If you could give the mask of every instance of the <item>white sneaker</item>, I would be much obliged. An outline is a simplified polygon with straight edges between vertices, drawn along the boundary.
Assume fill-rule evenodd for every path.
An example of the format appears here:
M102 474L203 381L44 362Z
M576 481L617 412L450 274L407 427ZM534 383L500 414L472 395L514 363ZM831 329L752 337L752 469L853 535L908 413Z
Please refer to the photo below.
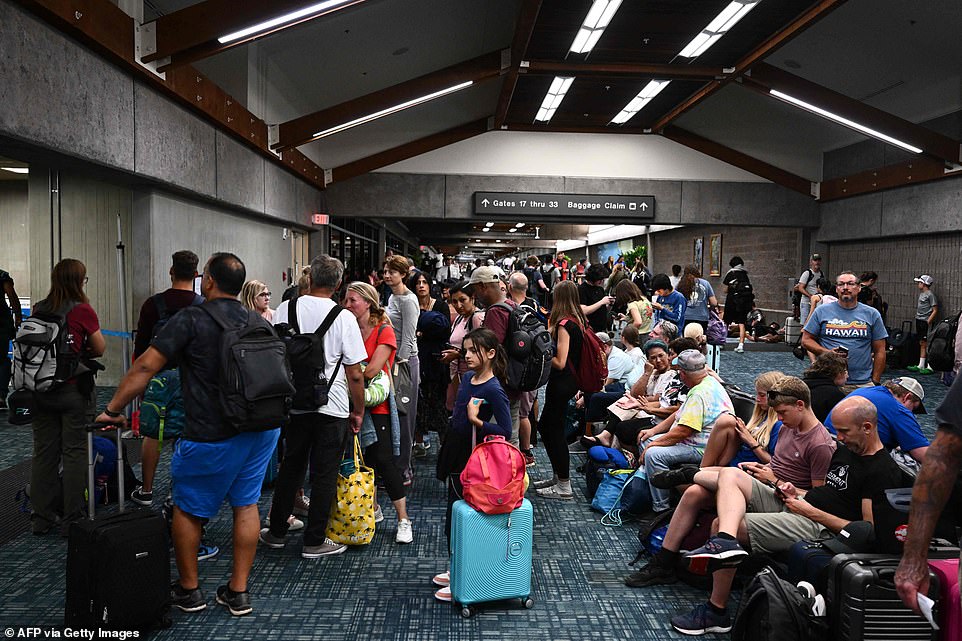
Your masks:
M410 520L406 519L402 519L398 521L396 537L396 542L399 544L408 544L413 542L413 528Z
M450 603L453 599L451 590L452 589L448 586L441 588L435 592L434 596L438 601Z
M379 504L375 506L374 515L374 520L375 524L380 523L384 521L384 517L382 509Z
M305 528L305 523L299 519L292 515L288 519L289 531L297 531ZM263 526L269 528L270 526L270 518L268 515L263 522Z
M743 353L744 351L743 345L744 344L740 343L732 350L736 353Z
M441 587L450 586L450 573L448 570L433 577L432 582L436 585Z

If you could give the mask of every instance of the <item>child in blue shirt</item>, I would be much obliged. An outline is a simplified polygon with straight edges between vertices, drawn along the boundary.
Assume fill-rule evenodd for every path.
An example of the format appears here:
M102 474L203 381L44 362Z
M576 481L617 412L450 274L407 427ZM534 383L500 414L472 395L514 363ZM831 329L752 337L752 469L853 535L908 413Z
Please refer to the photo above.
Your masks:
M687 307L687 299L672 287L669 277L665 274L657 274L652 279L652 289L657 295L651 305L656 309L655 316L655 321L667 320L673 323L680 329L684 327L685 318Z

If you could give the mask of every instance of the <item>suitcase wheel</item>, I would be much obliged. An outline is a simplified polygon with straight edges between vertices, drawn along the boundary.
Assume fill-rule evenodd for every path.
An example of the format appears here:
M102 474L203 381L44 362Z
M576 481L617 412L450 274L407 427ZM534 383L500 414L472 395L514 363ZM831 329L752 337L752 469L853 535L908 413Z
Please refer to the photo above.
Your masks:
M524 608L528 609L532 609L534 606L534 600L529 596L523 600L523 604Z
M464 605L466 606L462 606L460 613L461 613L462 618L468 619L473 615L474 611L470 606Z

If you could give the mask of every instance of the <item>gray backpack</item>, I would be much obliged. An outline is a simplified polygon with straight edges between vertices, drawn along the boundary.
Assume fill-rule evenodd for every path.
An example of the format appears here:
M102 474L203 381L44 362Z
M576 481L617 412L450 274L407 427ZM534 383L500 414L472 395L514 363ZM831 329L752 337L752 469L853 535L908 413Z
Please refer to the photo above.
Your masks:
M80 356L67 343L68 330L66 317L77 303L71 303L58 313L35 310L33 314L22 323L13 342L13 351L14 363L13 369L14 389L36 392L48 392L56 389L70 379L80 373Z

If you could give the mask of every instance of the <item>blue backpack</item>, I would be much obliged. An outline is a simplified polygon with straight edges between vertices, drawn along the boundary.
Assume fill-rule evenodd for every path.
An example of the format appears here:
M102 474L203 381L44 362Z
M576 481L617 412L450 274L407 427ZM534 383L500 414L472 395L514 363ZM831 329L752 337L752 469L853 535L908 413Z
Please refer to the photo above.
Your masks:
M164 438L175 439L181 435L185 426L185 411L179 369L173 368L160 371L150 380L145 391L140 411L140 435L157 439L162 447ZM158 313L158 320L154 327L154 337L173 315L168 313L163 292L152 297ZM201 305L204 299L198 295L190 305Z

